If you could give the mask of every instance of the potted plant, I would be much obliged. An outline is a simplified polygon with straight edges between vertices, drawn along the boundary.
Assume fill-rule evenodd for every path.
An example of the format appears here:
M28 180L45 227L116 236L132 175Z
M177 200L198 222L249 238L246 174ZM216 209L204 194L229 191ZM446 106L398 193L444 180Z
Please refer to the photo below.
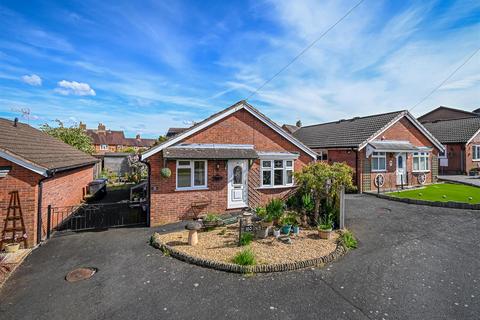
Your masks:
M296 221L295 217L290 214L287 214L281 218L280 223L282 227L281 230L283 234L287 234L288 235L290 233L292 226Z
M281 230L280 229L276 229L276 227L273 231L273 234L275 238L278 238L280 235Z
M5 252L8 253L14 253L18 251L20 247L20 243L15 242L11 243L5 244Z
M284 212L284 202L280 199L274 198L267 204L266 209L267 215L269 215L272 219L274 224L277 225Z
M260 220L260 225L265 228L271 227L273 224L273 217L267 213L267 210L263 207L257 207L256 210L256 214L257 216Z
M322 239L330 239L333 228L333 217L332 212L328 212L330 213L327 213L324 219L319 219L318 226L317 224L317 229L319 233L319 237Z
M293 228L292 226L293 232L293 234L296 236L298 236L300 232L300 228L299 224L297 220L296 219L294 223L293 224Z
M205 218L202 219L203 225L207 230L212 229L221 225L222 225L222 219L216 214L212 213L208 213Z

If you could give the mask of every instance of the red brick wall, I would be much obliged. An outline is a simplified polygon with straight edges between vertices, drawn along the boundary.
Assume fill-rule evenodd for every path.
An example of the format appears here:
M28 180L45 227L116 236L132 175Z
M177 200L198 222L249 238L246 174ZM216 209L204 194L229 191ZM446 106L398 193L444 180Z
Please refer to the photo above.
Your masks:
M168 178L161 178L160 171L164 164L161 151L148 159L151 170L151 195L150 222L152 226L181 220L192 216L192 202L205 201L209 203L198 212L212 212L221 213L227 210L227 161L208 161L208 190L180 191L175 191L176 179L175 161L166 161L167 167L171 169L172 175ZM264 124L245 110L241 110L185 139L182 143L212 143L235 144L254 144L256 151L279 151L300 152L300 157L295 162L295 171L301 170L301 167L310 162L312 158ZM257 159L249 170L249 201L251 206L262 205L274 197L284 197L293 188L267 189L258 189L259 183L259 162ZM220 180L214 180L213 176L218 176Z
M6 215L10 197L9 192L14 191L19 191L20 202L27 233L27 246L33 246L36 244L37 232L38 189L38 184L42 176L35 173L22 167L0 158L0 166L12 166L12 169L5 178L0 178L0 231L4 229L4 219ZM69 206L81 203L83 194L82 190L93 178L93 166L82 168L57 174L55 177L44 180L43 183L42 198L44 233L46 232L46 205L51 204L54 206Z
M8 175L4 178L0 178L0 232L3 231L5 218L7 214L7 210L10 198L9 192L18 191L19 195L22 212L27 234L27 246L33 246L36 241L36 221L38 189L37 184L41 176L11 162L4 159L0 158L0 166L11 166L12 168ZM8 236L12 235L8 232Z
M466 172L468 173L471 169L476 168L480 168L480 161L475 161L473 160L472 147L474 145L480 145L480 133L478 133L472 140L469 144L466 145L466 158L465 156L466 164Z

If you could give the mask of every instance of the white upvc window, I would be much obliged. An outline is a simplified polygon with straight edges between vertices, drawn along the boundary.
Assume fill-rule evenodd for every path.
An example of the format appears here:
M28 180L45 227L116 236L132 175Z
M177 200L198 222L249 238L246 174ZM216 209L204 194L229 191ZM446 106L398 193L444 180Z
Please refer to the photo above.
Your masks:
M480 145L473 145L472 148L472 160L476 161L480 161Z
M100 150L108 150L108 145L106 144L101 144L100 146Z
M413 153L413 172L425 172L430 170L429 167L429 160L430 160L429 156L429 152L417 152Z
M371 160L372 170L372 172L382 172L386 171L386 152L373 152Z
M203 189L207 188L207 160L177 160L176 169L176 190Z
M317 151L316 151L318 155L317 158L317 160L326 161L328 160L328 151L326 150L319 150Z
M448 152L447 145L442 146L444 147L444 152L440 151L439 152L438 156L440 159L444 159L448 158Z
M293 186L294 183L293 178L294 164L294 160L269 160L261 159L261 166L260 175L261 187L286 187Z

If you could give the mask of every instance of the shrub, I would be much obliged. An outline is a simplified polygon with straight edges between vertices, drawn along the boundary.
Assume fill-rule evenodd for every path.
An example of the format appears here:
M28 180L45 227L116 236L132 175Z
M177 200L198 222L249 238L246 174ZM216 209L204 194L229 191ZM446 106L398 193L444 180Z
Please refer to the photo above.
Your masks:
M272 219L280 219L282 216L284 212L284 202L280 199L274 198L267 204L266 209L268 215L272 217Z
M280 220L280 224L283 225L293 225L297 224L296 216L292 213L286 213Z
M256 261L255 256L250 247L246 249L239 252L233 257L232 262L239 265L255 265Z
M221 221L221 219L218 214L212 213L207 213L206 217L204 218L203 219L204 222L217 222Z
M357 241L351 232L347 230L342 233L339 238L340 243L349 249L356 249L358 244Z
M239 241L241 246L249 245L253 240L253 234L245 232L241 234L241 236Z
M255 210L256 214L259 218L263 219L267 216L267 212L265 208L263 207L257 207Z

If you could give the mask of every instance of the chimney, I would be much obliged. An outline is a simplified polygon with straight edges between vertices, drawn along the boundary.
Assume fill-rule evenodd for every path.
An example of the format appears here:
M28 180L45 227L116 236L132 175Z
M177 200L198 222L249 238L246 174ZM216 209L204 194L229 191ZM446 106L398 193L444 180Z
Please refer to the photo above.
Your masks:
M86 124L85 124L80 121L79 128L82 130L86 130Z
M13 126L16 127L17 127L18 122L18 118L16 116L14 119Z
M296 127L300 128L301 126L302 128L302 124L301 120L298 120L296 123Z
M141 139L140 134L136 134L136 140L140 140Z
M105 125L101 123L99 123L98 126L97 131L100 133L104 133L106 129Z

